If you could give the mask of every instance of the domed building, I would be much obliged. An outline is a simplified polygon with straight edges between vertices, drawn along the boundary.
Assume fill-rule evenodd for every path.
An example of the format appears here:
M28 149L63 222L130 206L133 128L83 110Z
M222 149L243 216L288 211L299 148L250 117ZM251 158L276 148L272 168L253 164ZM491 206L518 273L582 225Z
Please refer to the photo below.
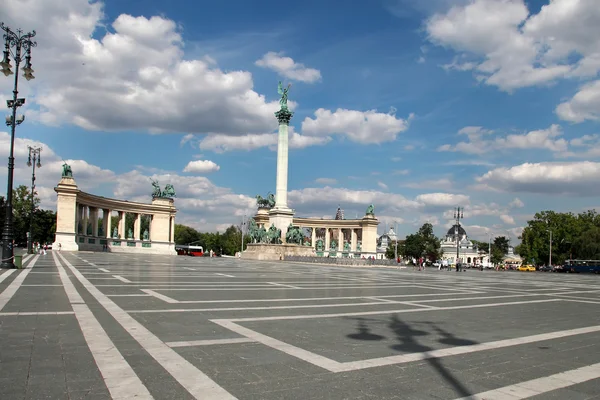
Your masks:
M376 257L378 259L386 259L385 255L388 247L391 246L395 246L398 241L398 238L393 228L394 227L390 227L389 231L380 236L377 240Z
M445 237L441 241L442 259L449 265L455 265L457 256L457 241L459 254L458 257L458 262L474 265L478 265L487 260L487 253L482 251L480 252L469 238L464 228L458 224L454 224L448 231Z

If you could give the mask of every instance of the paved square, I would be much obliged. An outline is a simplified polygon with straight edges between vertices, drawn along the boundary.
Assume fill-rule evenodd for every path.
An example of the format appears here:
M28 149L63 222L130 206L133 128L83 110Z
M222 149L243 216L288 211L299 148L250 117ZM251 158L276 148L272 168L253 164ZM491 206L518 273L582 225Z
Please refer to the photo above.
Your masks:
M594 275L476 271L461 273L431 270L421 272L410 269L340 267L279 262L256 262L225 258L203 258L56 252L26 257L26 270L0 270L0 399L397 399L600 399L600 276Z

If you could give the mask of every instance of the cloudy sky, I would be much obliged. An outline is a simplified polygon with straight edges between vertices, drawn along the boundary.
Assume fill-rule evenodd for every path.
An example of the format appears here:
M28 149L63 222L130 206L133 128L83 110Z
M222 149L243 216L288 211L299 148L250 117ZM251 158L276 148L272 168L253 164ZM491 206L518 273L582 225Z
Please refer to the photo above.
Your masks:
M596 0L370 0L346 2L331 0L289 2L232 0L226 2L134 0L0 0L0 20L12 27L38 31L32 60L36 80L19 82L20 95L27 98L25 123L17 128L15 184L28 184L27 145L42 145L42 165L37 181L44 208L54 208L62 159L70 160L78 186L95 194L138 201L150 201L150 178L176 186L178 221L205 231L221 229L254 212L254 195L275 192L277 80L292 84L289 101L295 112L290 136L289 199L298 216L333 217L339 204L347 217L362 216L369 203L374 203L382 226L398 222L400 234L412 233L422 222L433 222L439 235L448 228L454 206L465 206L464 225L471 236L485 241L487 233L516 235L534 212L546 209L577 212L600 205L600 131L600 9ZM12 79L0 77L0 95L11 98ZM9 134L0 131L0 154L7 159ZM0 182L6 182L6 168L0 169Z

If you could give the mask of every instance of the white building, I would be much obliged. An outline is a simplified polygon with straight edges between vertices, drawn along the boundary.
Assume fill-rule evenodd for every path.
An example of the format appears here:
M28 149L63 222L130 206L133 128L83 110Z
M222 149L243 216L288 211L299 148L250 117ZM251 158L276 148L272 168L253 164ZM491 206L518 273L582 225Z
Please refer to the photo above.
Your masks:
M470 241L466 232L462 226L454 224L448 231L445 237L441 241L442 259L447 261L450 266L456 264L457 254L457 241L458 243L458 262L475 265L479 265L483 263L485 265L489 262L487 252L481 251Z
M386 259L385 255L388 247L391 246L395 246L398 239L397 235L392 227L390 227L389 231L380 236L377 240L376 257L378 259Z

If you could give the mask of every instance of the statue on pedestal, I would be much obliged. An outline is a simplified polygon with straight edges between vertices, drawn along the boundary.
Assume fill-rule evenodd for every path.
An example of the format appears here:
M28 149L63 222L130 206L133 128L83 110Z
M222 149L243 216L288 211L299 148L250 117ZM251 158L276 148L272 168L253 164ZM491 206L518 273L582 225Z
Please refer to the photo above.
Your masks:
M133 237L133 233L132 229L129 229L127 235L128 235L127 238L132 239Z
M265 208L270 209L274 207L275 205L275 196L271 193L269 193L266 198L264 198L260 195L256 195L257 204L258 208Z
M281 244L281 230L277 228L273 225L272 224L267 233L267 239L268 243L273 244Z
M113 232L112 237L116 239L117 237L118 239L118 229L115 227L113 230Z
M145 231L144 229L143 236L143 240L147 241L148 239L149 241L149 233L147 228Z
M278 92L281 96L281 97L279 102L282 110L287 110L288 108L287 104L288 98L288 93L291 86L291 84L288 84L287 88L283 88L282 83L283 82L279 81L278 88Z
M374 213L374 205L372 204L370 204L367 209L366 211L366 215L368 216L372 216L376 215Z
M62 168L63 166L62 177L65 178L73 178L71 166L66 163L67 162L63 160L64 164L63 162Z

